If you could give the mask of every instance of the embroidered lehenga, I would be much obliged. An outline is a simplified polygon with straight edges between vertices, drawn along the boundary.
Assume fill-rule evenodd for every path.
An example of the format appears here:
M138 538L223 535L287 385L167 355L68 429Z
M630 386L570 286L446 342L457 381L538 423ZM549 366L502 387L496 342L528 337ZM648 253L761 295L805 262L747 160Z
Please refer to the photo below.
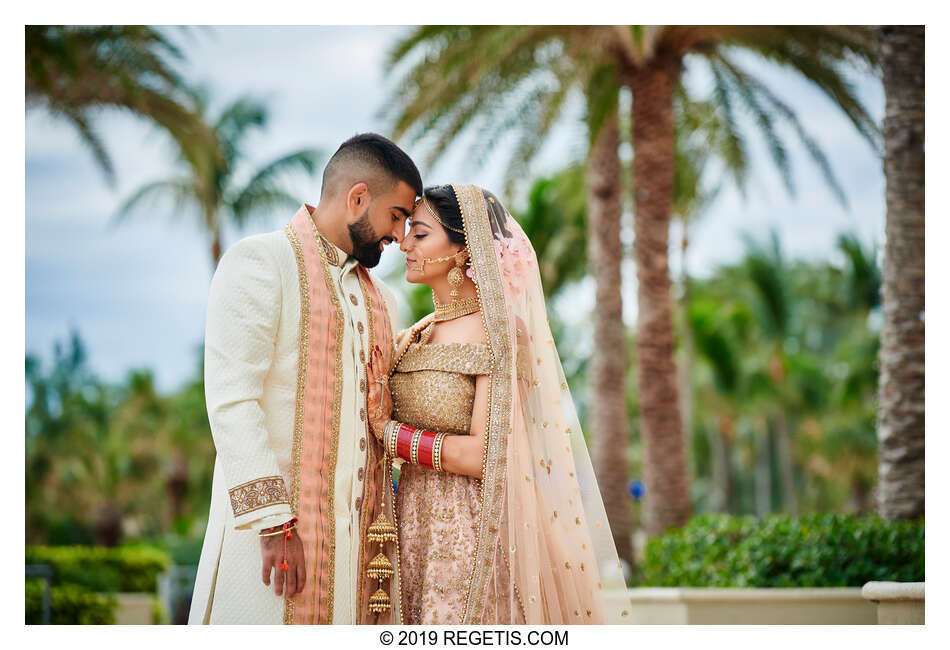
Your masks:
M461 209L487 343L481 344L430 344L432 314L398 336L390 383L393 400L393 420L431 431L469 435L477 375L489 375L489 400L482 479L442 472L403 462L395 498L398 532L399 605L402 624L588 624L629 622L629 605L614 544L582 434L547 321L535 254L522 230L492 194L474 186L453 186Z
M480 502L477 480L468 476L438 472L420 465L405 463L400 471L397 505L400 536L403 622L407 624L459 624L463 616L472 556L478 530ZM394 406L393 419L416 427L457 435L469 435L475 391L475 375L491 373L491 355L486 344L428 344L432 331L431 319L425 319L422 328L415 328L406 335L412 337L390 380ZM497 623L524 623L523 615L514 621L509 620L510 596L506 588L509 579L505 574L495 583L502 586L500 594L493 591L489 607L498 612L490 618Z

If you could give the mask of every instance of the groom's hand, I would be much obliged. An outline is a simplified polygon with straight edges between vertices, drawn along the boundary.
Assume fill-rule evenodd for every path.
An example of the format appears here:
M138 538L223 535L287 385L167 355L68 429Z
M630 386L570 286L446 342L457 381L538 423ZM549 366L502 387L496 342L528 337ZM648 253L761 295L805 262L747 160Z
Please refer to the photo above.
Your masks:
M265 585L271 585L271 574L274 574L273 581L274 593L278 596L285 595L292 598L303 591L306 583L306 567L303 546L295 530L292 537L286 540L286 562L289 567L286 571L280 570L279 566L284 560L284 543L285 539L283 535L260 537L262 557L262 578Z

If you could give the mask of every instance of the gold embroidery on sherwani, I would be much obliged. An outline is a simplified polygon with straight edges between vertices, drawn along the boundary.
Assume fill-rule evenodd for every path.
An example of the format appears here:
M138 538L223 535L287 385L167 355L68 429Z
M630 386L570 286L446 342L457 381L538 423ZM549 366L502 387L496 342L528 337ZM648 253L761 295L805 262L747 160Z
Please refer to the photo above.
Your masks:
M310 335L310 285L301 243L292 224L288 224L284 230L294 251L297 264L300 293L300 319L298 341L298 355L292 460L291 477L291 506L294 516L299 516L300 460L304 413L304 404Z
M291 508L294 516L299 516L300 470L304 416L304 406L310 337L310 287L302 245L292 223L288 223L284 230L293 249L298 269L298 281L300 292L300 319L298 339L298 356L291 472ZM284 620L285 625L293 624L295 612L295 602L288 598L285 603Z
M284 484L283 478L279 476L273 476L253 480L230 489L229 496L231 504L235 517L273 505L289 503L288 496Z

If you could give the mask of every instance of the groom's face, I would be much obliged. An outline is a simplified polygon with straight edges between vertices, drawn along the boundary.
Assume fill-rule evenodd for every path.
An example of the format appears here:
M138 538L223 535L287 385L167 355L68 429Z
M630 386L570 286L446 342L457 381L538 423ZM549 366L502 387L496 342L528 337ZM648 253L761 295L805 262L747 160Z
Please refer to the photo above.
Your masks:
M352 245L351 253L359 263L368 268L375 267L379 262L384 246L394 242L400 243L404 237L406 221L412 210L415 197L415 191L405 182L399 181L389 190L376 197L372 197L364 183L362 189L355 185L356 193L351 190L350 205L351 217L347 227Z

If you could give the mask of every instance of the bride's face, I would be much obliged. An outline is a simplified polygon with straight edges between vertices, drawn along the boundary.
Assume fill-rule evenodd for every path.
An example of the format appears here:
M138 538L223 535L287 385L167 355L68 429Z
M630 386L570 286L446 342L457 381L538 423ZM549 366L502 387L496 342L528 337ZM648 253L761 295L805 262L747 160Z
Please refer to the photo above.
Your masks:
M400 248L406 255L406 280L411 283L422 283L432 286L432 282L446 277L455 260L451 259L441 262L427 262L423 265L423 260L428 259L433 260L453 255L463 249L464 245L452 243L443 227L420 205L412 215L408 234L403 239Z

